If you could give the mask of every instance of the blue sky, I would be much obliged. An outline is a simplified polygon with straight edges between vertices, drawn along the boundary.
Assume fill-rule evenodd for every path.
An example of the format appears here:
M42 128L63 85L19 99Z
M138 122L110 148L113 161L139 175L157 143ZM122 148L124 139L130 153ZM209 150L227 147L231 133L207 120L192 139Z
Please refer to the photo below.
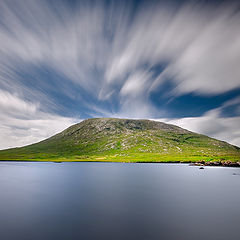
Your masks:
M0 149L25 145L44 139L85 118L99 117L146 118L176 124L187 129L208 135L240 146L240 18L239 3L229 1L60 1L38 0L8 1L0 0Z

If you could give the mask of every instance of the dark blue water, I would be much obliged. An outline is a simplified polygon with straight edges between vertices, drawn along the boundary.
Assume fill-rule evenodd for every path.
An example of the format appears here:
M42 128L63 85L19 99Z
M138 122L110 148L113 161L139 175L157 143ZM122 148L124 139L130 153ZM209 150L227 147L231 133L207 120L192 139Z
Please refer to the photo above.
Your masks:
M15 239L26 240L33 240L40 239L44 240L98 239L127 239L146 240L151 239L196 240L200 239L233 240L240 239L240 169L216 167L207 167L203 170L193 166L172 164L129 164L107 163L14 163L0 162L0 240L9 240Z

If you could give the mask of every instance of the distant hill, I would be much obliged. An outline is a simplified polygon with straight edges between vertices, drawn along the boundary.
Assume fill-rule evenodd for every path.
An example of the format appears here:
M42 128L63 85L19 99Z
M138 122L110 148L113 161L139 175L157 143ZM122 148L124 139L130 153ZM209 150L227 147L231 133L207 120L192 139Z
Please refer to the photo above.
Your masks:
M5 150L0 151L0 160L9 160L68 161L105 161L136 162L142 161L149 162L176 162L214 161L224 161L228 160L234 162L240 161L240 148L218 140L200 134L194 133L176 126L160 122L147 120L113 119L115 118L96 118L94 119L88 119L81 122L68 128L62 132L41 142L24 147Z

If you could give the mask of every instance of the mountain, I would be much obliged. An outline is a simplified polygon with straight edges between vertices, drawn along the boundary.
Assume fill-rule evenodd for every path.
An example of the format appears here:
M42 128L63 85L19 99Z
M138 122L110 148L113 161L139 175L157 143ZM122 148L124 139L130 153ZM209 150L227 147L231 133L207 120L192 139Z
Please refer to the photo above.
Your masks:
M137 162L141 161L148 162L170 162L179 161L183 162L208 161L227 161L236 162L240 161L240 148L204 135L194 133L176 126L160 122L147 120L113 119L115 118L96 118L85 120L68 128L60 133L38 143L23 147L4 150L0 151L0 160L9 160L68 161L106 161Z

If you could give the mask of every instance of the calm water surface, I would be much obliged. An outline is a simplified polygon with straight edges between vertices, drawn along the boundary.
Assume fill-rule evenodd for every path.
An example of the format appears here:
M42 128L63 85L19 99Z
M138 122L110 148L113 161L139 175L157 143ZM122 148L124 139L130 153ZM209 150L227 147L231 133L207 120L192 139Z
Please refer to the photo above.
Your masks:
M146 240L151 239L196 240L200 239L227 240L240 240L240 169L216 167L207 167L201 171L199 167L177 164L129 164L107 163L28 163L0 162L0 240L7 240L33 240L40 239L44 240L101 239L127 239Z

